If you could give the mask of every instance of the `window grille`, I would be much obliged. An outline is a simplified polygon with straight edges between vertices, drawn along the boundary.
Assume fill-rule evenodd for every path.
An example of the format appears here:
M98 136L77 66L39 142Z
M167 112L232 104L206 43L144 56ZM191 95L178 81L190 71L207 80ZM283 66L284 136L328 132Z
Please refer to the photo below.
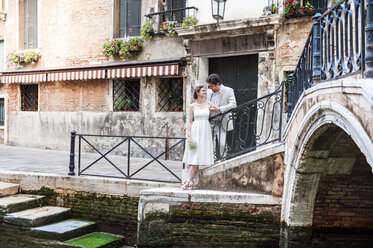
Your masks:
M159 99L158 103L159 111L172 112L182 112L183 110L183 79L181 78L161 78L160 81L158 88L158 99Z
M21 85L21 110L24 111L38 111L38 85Z
M5 124L5 103L4 98L0 98L0 126L4 126Z
M140 86L140 80L138 79L136 80L114 80L113 83L113 110L116 111L139 111Z

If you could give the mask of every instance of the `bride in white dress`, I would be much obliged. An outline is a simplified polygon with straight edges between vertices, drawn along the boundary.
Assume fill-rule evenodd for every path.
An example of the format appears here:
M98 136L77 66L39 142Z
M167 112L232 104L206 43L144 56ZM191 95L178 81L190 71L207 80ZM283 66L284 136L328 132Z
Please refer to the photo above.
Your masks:
M189 165L189 180L186 181L182 187L185 190L192 189L194 177L199 167L212 165L214 163L213 148L213 143L211 127L209 122L210 110L216 108L212 103L205 100L206 96L206 88L203 86L196 86L193 96L197 101L189 106L189 117L186 130L187 143L184 154L183 162Z

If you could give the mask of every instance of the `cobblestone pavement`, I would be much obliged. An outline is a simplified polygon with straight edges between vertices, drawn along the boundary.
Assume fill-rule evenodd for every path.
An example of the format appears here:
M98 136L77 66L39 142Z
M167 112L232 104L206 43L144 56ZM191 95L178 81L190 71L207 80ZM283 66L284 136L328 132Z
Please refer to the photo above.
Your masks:
M69 151L49 150L24 147L0 145L0 170L5 170L31 172L50 173L60 175L67 175L69 168ZM154 161L131 178L152 179L166 181L177 181L177 179L161 165L158 162ZM106 160L103 158L83 172L84 174L119 177L125 176ZM130 175L153 160L150 158L140 158L130 157ZM127 157L115 155L107 155L108 159L112 161L123 173L127 174ZM181 179L182 164L180 161L160 160L164 165ZM83 169L100 157L99 153L83 153L81 159L81 169ZM75 172L78 173L78 157L76 154L75 161Z

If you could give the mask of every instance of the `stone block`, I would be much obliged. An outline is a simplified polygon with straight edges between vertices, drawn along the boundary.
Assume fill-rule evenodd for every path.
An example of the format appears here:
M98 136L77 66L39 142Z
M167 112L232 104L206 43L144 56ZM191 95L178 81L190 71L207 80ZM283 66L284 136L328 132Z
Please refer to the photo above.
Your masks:
M20 185L18 184L4 182L0 182L0 196L4 196L11 195L18 193L20 188Z
M69 208L57 207L45 206L47 207L36 208L8 214L5 215L3 221L9 224L23 226L39 226L53 222L59 221L69 217L71 209Z
M32 195L20 194L18 195L9 196L1 198L0 199L0 212L5 213L10 213L36 207L40 205L42 203L44 196L36 195Z
M60 222L48 225L32 228L31 229L31 235L35 237L49 239L62 241L74 238L80 236L84 235L93 231L96 227L96 223L91 221L79 220L70 219Z

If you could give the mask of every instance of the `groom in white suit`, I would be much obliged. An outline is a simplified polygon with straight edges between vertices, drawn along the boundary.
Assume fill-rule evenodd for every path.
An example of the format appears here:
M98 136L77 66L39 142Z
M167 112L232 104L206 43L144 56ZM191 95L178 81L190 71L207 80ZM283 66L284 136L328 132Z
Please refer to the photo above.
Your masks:
M217 107L213 108L214 107L210 108L210 113L211 117L212 117L221 113L224 113L236 107L237 105L233 89L222 85L220 77L218 74L212 74L207 77L206 81L209 89L207 91L206 100L211 102ZM225 115L221 122L221 126L218 126L212 123L214 142L215 146L215 140L217 136L219 142L220 148L220 156L224 155L226 140L226 132L233 130L233 122L231 112L230 114Z

